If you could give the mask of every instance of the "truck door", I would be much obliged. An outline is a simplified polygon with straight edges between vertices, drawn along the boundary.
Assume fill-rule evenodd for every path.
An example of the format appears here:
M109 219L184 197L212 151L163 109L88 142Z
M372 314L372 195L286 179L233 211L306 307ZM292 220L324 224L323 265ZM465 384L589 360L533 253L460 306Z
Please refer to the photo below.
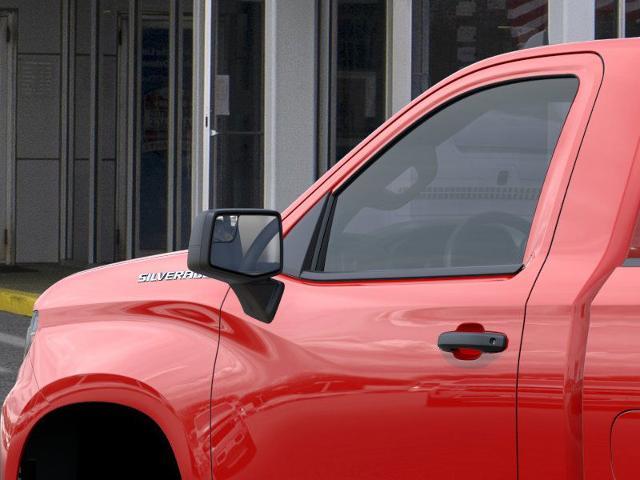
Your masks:
M610 139L617 149L609 152L608 176L601 175L601 152L587 153L583 167L593 173L580 176L580 187L588 189L584 181L606 185L593 200L593 209L599 211L599 215L588 215L589 219L578 232L594 239L580 263L586 272L590 272L594 264L599 264L601 281L595 284L595 294L586 315L576 316L573 321L585 324L586 328L578 330L583 341L584 367L582 374L582 409L574 408L570 420L579 420L583 430L578 432L582 439L582 478L589 480L603 479L630 480L638 478L640 470L640 458L637 447L640 436L640 294L640 162L640 154L637 148L640 135L635 128L628 131L621 129L621 125L637 125L640 121L640 97L615 96L620 104L606 104L616 112L613 122L608 114L601 123L612 131L603 135ZM608 89L625 93L634 80L621 74L617 80L628 84L612 86ZM596 241L596 234L584 232L586 228L597 229L601 238ZM593 133L596 138L602 138L602 134ZM582 274L573 280L581 281ZM606 210L599 205L608 205Z
M640 458L637 445L640 434L640 298L638 294L640 286L640 230L636 228L640 202L640 130L640 96L636 95L637 79L627 73L630 65L638 62L637 43L622 43L600 50L606 68L573 171L549 253L528 301L519 364L517 417L518 421L519 480L550 478L598 480L612 478L622 480L639 478Z
M584 479L605 479L630 480L638 478L640 463L637 453L637 442L640 435L640 300L638 296L640 285L640 263L638 258L630 258L616 269L602 287L591 306L590 323L586 354L583 403L584 419Z
M215 478L516 478L516 383L520 342L527 299L549 249L562 198L596 92L601 68L597 57L585 54L512 62L466 74L419 101L343 163L285 219L285 293L272 324L263 324L244 314L237 298L230 291L223 306L220 343L212 393L212 459Z

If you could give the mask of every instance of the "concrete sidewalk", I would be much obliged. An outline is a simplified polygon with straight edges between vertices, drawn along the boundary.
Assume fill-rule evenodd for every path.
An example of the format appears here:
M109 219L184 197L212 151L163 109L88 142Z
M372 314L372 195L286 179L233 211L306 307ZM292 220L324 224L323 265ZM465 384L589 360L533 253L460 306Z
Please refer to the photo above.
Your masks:
M27 264L15 266L6 266L0 265L0 311L23 315L30 316L35 302L39 295L44 292L47 288L61 279L89 267L83 267L52 264Z

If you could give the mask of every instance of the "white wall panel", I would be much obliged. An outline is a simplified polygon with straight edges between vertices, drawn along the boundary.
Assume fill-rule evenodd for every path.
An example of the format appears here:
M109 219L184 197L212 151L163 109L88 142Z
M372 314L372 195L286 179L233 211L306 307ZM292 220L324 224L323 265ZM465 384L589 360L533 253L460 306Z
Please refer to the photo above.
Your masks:
M91 72L90 63L90 59L87 55L76 56L75 77L75 157L85 159L89 157L90 137L90 104L89 100L90 90L90 76Z
M73 201L74 207L73 230L73 259L78 262L85 263L88 256L88 210L89 198L88 194L89 190L89 164L87 159L82 160L76 160L74 163L74 171L73 175L74 181L74 192Z
M18 43L16 135L16 154L17 158L16 181L16 262L57 262L59 258L59 178L61 85L60 81L61 17L61 0L0 0L0 9L13 9L17 11L18 33Z
M16 259L18 263L45 263L58 261L58 233L59 205L58 199L59 185L58 176L59 162L55 160L23 160L17 161L17 204L16 208L17 224L16 232L17 236L17 244Z
M116 157L116 134L117 130L116 119L117 72L116 58L111 56L103 58L103 66L101 72L102 78L100 104L100 108L101 118L100 122L101 146L101 158L106 159L112 159Z
M97 259L99 263L114 262L116 224L115 226L115 160L101 160L98 175L99 179L98 194L98 206L99 212L97 217L99 222L98 229L98 245L99 247Z
M18 103L17 122L17 158L59 158L60 112L60 57L51 55L18 55L18 64L17 99Z
M61 27L60 23L61 13L60 0L0 0L0 9L18 9L19 40L18 47L19 53L29 53L48 54L60 52Z
M76 0L76 28L75 32L76 40L76 54L90 55L91 35L91 2L88 0Z

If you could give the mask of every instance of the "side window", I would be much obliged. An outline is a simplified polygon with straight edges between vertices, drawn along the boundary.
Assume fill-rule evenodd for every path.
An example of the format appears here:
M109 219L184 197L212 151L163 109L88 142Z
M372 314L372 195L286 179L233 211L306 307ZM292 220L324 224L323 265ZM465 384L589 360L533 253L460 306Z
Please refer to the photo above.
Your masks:
M306 264L310 264L316 239L320 229L319 221L326 205L327 201L326 196L309 210L299 222L288 232L283 241L283 273L295 277L299 277Z
M376 159L337 195L329 228L325 234L324 257L317 267L318 271L370 276L390 277L430 276L452 272L459 274L515 272L520 268L536 206L552 154L578 87L576 77L557 77L514 82L480 90L457 100L423 120Z

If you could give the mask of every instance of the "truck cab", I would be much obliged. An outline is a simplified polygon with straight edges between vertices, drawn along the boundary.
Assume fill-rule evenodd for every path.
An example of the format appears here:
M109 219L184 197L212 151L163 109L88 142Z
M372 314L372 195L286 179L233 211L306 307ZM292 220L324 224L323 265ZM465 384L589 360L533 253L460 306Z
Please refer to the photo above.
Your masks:
M103 478L137 478L148 467L155 478L224 479L285 478L617 478L636 478L640 463L633 450L640 431L640 287L638 216L640 208L640 97L633 71L640 66L640 40L630 39L545 47L499 56L468 67L435 85L376 130L283 212L230 209L205 212L194 225L189 251L116 264L73 276L52 287L38 300L28 351L17 382L3 407L0 443L0 477L4 479ZM138 447L143 459L132 471L126 467Z

